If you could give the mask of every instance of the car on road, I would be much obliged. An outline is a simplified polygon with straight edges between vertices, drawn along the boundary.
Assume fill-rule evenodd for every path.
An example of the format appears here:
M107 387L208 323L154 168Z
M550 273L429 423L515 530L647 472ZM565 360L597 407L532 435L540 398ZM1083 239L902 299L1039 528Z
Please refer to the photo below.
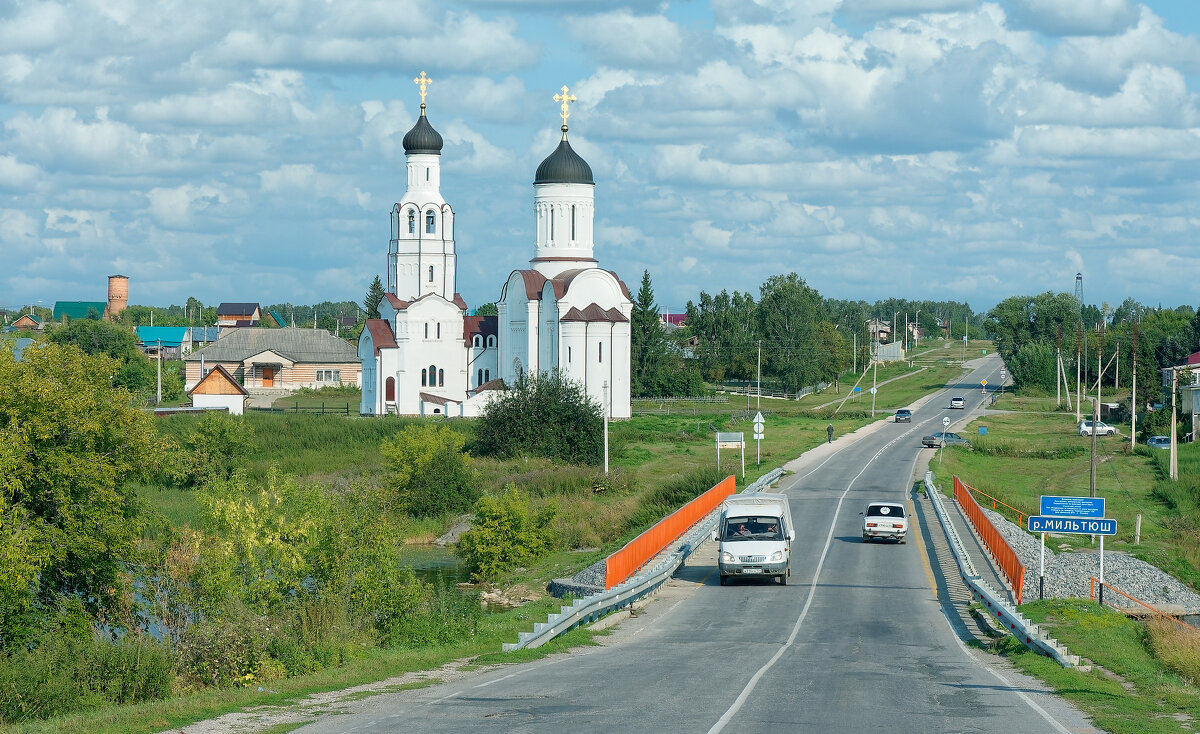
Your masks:
M894 422L911 422L912 416L911 410L907 409L899 409L895 411Z
M862 537L864 542L869 542L877 538L896 540L904 544L908 527L908 521L903 503L886 501L873 501L868 504L864 512L860 513L863 517Z
M963 445L970 446L970 441L953 432L936 432L922 437L922 443L924 447L935 448L943 444L947 446L954 445Z
M1094 434L1101 436L1111 436L1116 434L1116 429L1108 425L1101 421L1096 421L1094 425L1092 420L1085 419L1080 422L1078 431L1080 436L1090 436Z
M965 409L965 398L961 397L952 397L950 401L949 407L952 409Z
M1170 436L1150 436L1145 444L1150 447L1169 450L1170 446Z

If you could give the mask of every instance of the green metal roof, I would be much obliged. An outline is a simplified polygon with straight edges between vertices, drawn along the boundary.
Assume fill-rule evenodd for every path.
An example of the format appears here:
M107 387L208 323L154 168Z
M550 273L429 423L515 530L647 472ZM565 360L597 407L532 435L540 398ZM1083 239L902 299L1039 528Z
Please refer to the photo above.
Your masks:
M74 301L60 301L55 303L53 310L53 320L60 321L64 316L70 319L86 319L90 311L94 309L97 315L102 317L108 304L104 301L96 302Z

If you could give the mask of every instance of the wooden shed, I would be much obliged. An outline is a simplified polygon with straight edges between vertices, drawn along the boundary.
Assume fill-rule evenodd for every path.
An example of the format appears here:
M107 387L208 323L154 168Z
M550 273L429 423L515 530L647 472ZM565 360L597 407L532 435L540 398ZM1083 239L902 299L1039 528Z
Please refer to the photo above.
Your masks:
M205 408L226 408L231 415L243 415L250 394L222 365L217 365L202 378L188 393L194 407Z

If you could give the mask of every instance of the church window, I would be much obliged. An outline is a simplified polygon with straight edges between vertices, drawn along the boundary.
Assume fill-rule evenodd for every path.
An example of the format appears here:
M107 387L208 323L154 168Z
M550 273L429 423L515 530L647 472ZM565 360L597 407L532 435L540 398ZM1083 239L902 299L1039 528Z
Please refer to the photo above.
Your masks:
M429 335L429 324L425 322L424 329L424 338L428 339Z
M571 205L571 239L573 242L576 238L576 209L575 205Z
M473 336L473 347L478 348L482 347L482 338L478 335Z
M568 346L567 362L570 363L572 360L572 347Z
M428 373L426 369L422 369L421 374L421 386L427 386Z
M488 336L487 341L487 345L490 349L496 346L496 338L493 334L493 336Z
M435 365L429 365L428 372L429 386L433 387L437 385L437 369Z
M427 183L430 179L430 169L426 166L425 172L425 176Z
M415 234L415 211L410 209L408 213L408 230L409 234Z
M550 208L550 232L549 239L552 243L554 241L555 231L555 213L554 208Z
M426 233L431 234L435 233L435 212L431 210L426 211Z
M428 267L428 282L434 282L434 268L432 265Z
M490 369L485 369L484 372L484 381L485 383L489 381L490 381Z
M441 336L440 322L437 322L436 327L436 338L440 340Z
M483 370L479 369L477 372L477 386L482 385L484 381L483 378Z
M599 362L603 363L603 344L602 342L598 344L598 346Z
M438 386L444 386L444 370L439 368L438 373Z

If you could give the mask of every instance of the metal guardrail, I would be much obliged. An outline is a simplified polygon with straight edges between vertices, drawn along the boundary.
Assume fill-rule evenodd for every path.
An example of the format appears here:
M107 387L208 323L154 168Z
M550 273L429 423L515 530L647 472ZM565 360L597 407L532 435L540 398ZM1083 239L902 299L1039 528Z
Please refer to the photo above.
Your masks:
M536 648L577 626L595 621L618 609L628 606L651 593L672 576L697 547L702 544L715 526L719 512L719 506L682 535L682 543L651 566L645 568L611 589L574 600L571 605L562 607L559 612L550 614L545 623L535 623L533 631L519 633L517 643L503 643L502 648L505 652L526 648ZM745 488L741 494L757 492L778 479L783 474L783 469L774 469Z
M1052 658L1064 667L1078 666L1080 660L1079 656L1070 654L1067 648L1040 629L1039 625L1024 617L1003 597L979 576L955 528L942 504L940 492L935 485L933 472L927 472L924 479L925 488L945 533L952 553L958 565L962 579L972 593L972 598L984 604L1009 632L1031 649Z

